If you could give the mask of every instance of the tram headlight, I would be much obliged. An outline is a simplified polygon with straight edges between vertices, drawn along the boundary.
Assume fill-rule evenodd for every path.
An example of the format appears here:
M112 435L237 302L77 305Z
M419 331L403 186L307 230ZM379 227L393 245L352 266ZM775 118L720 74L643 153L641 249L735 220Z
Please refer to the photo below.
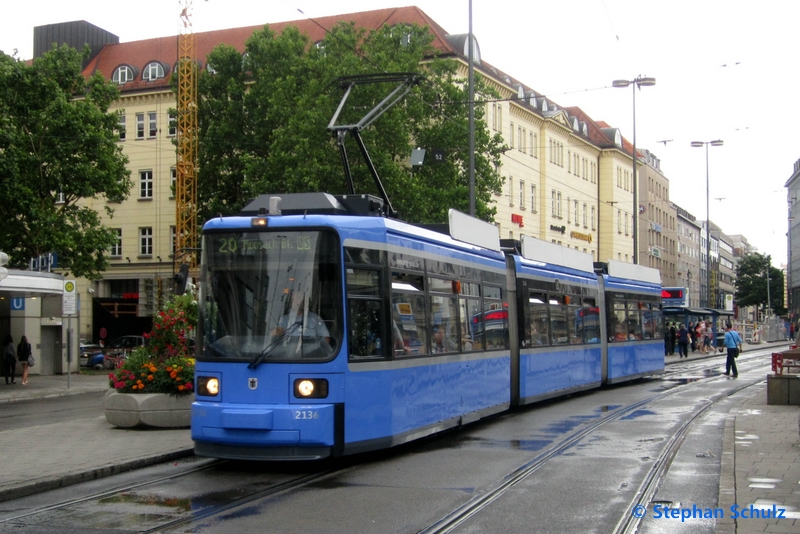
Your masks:
M218 378L214 377L206 377L202 376L197 378L197 395L206 396L217 396L220 391L220 382Z
M328 381L325 379L320 379L302 378L294 380L294 396L301 399L312 398L327 398L328 394Z

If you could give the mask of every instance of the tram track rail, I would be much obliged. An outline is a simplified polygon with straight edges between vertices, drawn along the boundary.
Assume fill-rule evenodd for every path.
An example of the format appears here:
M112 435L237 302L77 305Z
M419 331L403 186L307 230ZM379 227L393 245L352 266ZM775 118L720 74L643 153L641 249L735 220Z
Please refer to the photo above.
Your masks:
M603 427L633 413L654 402L679 394L692 386L693 382L687 382L616 410L608 415L577 430L508 475L498 484L465 503L426 528L419 530L419 534L443 534L452 532L471 518L482 512L512 488L534 474L550 461L586 439ZM666 442L642 481L615 528L612 534L629 534L637 532L643 518L634 513L636 507L650 505L681 446L694 425L715 406L732 396L756 385L763 383L764 379L741 381L741 385L711 398L696 407ZM685 368L664 372L661 379L672 380L671 376L687 375ZM705 369L718 368L719 362L692 369L692 374ZM744 363L752 363L760 356L755 354L748 358L739 358ZM725 375L707 378L713 380L726 380ZM767 364L761 360L760 365Z
M89 502L106 500L138 491L158 491L159 486L175 482L208 470L220 468L231 462L229 460L205 459L197 466L172 475L157 477L135 483L122 485L106 490L40 507L8 517L0 519L0 531L4 525L12 528L21 524L28 524L27 520L50 513L68 509ZM262 498L293 490L321 480L347 468L349 466L338 466L295 477L260 490L251 492L241 497L231 499L227 502L192 511L184 516L162 522L155 526L136 530L142 534L163 532L211 517Z

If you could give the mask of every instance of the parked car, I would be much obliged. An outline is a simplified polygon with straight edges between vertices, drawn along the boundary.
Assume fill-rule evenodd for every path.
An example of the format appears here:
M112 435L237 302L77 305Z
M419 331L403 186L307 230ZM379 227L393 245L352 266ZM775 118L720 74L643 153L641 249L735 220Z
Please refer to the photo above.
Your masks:
M124 360L134 349L145 344L145 338L142 336L126 335L116 339L104 348L104 367L107 369L114 369L118 366L120 361Z
M99 370L104 368L104 359L103 348L100 344L80 343L80 349L79 362L81 367L92 369L97 369Z

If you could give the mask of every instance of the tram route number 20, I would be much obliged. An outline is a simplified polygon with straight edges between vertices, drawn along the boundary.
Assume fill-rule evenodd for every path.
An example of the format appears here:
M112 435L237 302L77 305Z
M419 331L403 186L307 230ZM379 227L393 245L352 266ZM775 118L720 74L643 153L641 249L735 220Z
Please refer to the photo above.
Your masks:
M294 411L294 419L299 420L304 420L319 419L320 415L318 411L314 410L304 410L300 411Z

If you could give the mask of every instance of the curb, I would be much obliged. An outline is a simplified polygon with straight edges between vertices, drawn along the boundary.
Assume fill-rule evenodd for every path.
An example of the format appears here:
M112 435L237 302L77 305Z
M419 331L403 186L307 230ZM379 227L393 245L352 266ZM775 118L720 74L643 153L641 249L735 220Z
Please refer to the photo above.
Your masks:
M89 470L71 473L32 481L19 486L0 489L0 502L11 500L80 483L98 479L182 458L193 456L194 452L193 447L143 458L124 461L114 464L97 467Z

